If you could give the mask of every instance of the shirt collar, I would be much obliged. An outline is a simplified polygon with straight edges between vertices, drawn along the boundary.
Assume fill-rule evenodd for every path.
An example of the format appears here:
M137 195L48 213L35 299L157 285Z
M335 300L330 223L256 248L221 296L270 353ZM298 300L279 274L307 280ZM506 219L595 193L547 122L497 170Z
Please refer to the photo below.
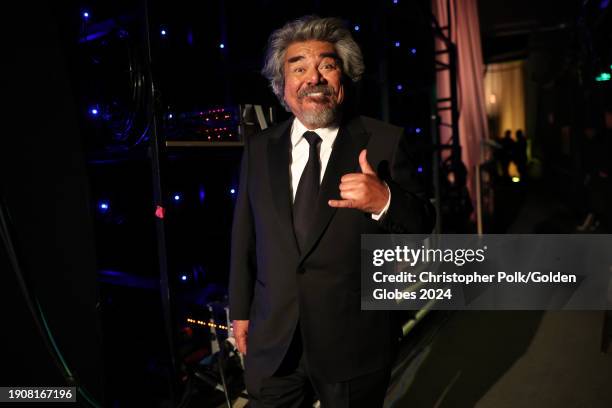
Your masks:
M292 147L295 147L303 138L303 134L307 131L309 131L309 129L305 127L297 117L293 121L291 132L291 139ZM321 138L323 144L333 143L337 135L339 130L339 126L333 126L331 127L323 128L319 128L312 130L318 134Z

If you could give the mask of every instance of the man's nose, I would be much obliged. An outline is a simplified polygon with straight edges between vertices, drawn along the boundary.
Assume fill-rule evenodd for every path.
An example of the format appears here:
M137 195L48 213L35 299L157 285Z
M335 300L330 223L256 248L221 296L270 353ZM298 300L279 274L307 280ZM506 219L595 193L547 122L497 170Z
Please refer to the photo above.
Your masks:
M324 82L325 80L323 76L319 70L315 68L314 68L310 70L308 77L308 84L311 85L316 85Z

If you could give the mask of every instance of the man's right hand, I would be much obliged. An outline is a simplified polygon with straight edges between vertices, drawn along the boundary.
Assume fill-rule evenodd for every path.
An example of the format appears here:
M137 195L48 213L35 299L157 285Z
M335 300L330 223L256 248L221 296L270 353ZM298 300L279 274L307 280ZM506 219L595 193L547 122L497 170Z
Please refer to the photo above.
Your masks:
M249 320L233 320L232 325L233 323L233 330L237 348L238 348L239 352L245 355L247 354L247 344L248 332Z

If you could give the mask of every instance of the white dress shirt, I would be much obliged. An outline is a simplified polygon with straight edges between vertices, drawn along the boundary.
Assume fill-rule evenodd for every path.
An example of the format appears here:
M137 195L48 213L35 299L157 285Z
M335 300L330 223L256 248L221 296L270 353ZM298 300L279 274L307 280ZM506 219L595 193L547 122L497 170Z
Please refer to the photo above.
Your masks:
M301 175L307 163L309 155L309 143L303 136L304 132L309 131L296 117L293 122L290 135L291 139L291 146L290 177L292 197L294 201ZM319 183L322 182L333 147L335 141L339 131L339 127L336 126L327 128L319 128L312 130L317 133L322 140L319 146L319 154L321 170ZM385 214L389 207L391 198L389 190L389 198L383 210L378 214L372 214L373 220L378 220Z

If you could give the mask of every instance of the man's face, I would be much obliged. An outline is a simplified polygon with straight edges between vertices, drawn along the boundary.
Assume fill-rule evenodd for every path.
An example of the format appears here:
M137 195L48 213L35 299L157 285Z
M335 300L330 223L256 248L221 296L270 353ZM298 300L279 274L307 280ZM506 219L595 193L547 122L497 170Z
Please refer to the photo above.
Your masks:
M284 64L285 85L284 90L284 98L291 111L304 125L310 129L328 126L337 120L339 108L344 99L344 90L342 82L342 72L339 58L332 43L317 41L306 41L291 44L287 49Z

